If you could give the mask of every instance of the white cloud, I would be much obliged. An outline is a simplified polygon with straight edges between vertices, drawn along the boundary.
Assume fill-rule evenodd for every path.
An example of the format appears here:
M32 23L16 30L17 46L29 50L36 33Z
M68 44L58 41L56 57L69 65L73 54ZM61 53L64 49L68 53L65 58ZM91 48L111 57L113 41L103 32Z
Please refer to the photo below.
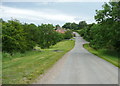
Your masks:
M93 22L93 19L90 19L92 18L84 15L79 16L81 17L73 16L71 16L71 15L60 12L56 10L49 9L44 11L44 10L37 11L33 10L22 9L14 8L3 6L2 7L2 13L1 17L4 19L10 19L12 18L10 17L15 18L23 22L31 23L32 22L36 24L45 23L51 23L55 22L53 23L57 22L57 23L61 22L65 23L66 22L75 22L77 23L81 20L89 21L87 22L89 23Z
M1 0L4 2L109 2L109 0Z

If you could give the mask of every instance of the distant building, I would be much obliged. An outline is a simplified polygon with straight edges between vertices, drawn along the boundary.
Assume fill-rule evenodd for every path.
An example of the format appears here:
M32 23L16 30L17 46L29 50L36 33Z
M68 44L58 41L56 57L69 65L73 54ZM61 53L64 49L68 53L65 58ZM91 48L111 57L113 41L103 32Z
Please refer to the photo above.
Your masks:
M56 25L55 31L61 33L65 33L67 31L58 25Z
M63 33L67 32L66 31L65 29L59 28L61 29L57 29L56 32Z

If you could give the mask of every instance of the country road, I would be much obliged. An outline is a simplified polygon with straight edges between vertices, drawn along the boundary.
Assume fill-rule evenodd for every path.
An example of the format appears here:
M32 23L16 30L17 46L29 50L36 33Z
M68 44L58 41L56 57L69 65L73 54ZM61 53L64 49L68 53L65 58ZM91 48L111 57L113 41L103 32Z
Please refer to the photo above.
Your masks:
M66 54L46 73L40 77L42 79L39 79L34 83L39 84L118 84L118 68L113 65L110 63L90 53L85 49L83 48L83 44L87 42L81 38L76 32L75 44L74 48L69 52Z

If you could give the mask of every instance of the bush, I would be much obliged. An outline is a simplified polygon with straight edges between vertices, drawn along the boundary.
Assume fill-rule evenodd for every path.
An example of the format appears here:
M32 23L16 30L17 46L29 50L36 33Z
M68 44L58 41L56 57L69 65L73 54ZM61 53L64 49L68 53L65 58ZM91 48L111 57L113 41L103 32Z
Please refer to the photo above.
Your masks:
M64 39L69 39L73 37L72 31L66 31L64 35Z
M13 59L12 58L11 54L4 52L2 53L2 57L9 59Z

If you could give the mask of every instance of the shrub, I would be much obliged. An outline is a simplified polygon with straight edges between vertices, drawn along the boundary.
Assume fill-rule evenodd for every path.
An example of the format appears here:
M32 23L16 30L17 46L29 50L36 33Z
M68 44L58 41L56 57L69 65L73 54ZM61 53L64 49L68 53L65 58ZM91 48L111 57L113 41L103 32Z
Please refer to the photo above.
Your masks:
M72 31L66 31L64 35L65 40L66 39L69 39L73 37Z

